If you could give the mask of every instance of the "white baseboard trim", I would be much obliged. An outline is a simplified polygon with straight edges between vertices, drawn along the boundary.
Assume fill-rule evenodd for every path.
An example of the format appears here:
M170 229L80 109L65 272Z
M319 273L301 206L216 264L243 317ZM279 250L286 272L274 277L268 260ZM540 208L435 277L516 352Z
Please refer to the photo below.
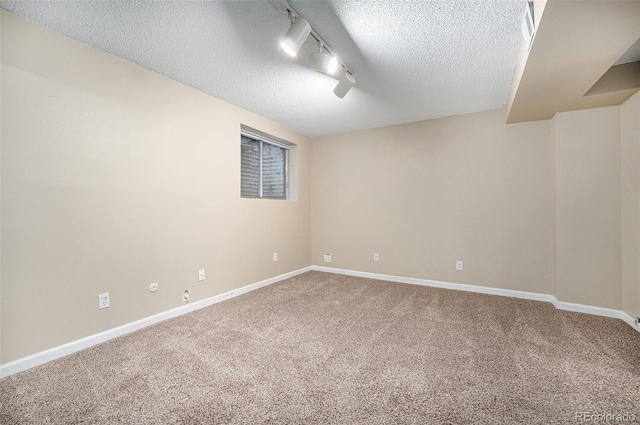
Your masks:
M300 269L267 279L205 299L163 312L92 335L16 360L0 366L0 379L84 349L143 328L156 323L194 311L272 284L309 271L311 266Z
M552 302L557 309L562 310L589 314L599 316L621 319L623 312L619 310L593 306L572 303L559 301L554 297Z
M621 312L621 320L622 320L628 324L637 331L640 332L640 324L636 324L635 319L631 316L629 315L625 312Z
M404 283L462 291L495 295L539 301L553 302L554 298L553 296L545 294L512 290L472 285L446 282L415 278L411 278L350 270L317 266L312 266L311 269L317 271L360 277Z
M472 285L396 276L320 266L309 266L217 295L206 299L195 302L92 335L7 363L0 366L0 379L76 352L168 319L188 313L278 282L312 270L317 271L352 276L410 284L493 295L547 302L552 303L557 309L619 319L624 321L640 333L640 326L636 325L634 319L626 313L618 310L558 301L553 295Z
M600 307L558 301L553 295L497 288L471 285L397 276L343 269L312 265L310 270L352 276L410 284L485 294L503 296L522 299L548 302L552 303L557 309L619 319L624 321L637 331L640 332L640 326L636 325L634 319L623 311Z

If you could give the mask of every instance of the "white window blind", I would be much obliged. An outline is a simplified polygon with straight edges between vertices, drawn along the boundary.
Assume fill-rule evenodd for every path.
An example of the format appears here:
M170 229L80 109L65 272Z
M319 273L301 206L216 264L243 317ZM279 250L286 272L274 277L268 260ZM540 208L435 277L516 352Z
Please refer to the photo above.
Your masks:
M286 149L270 144L262 142L262 197L274 199L286 199Z
M260 197L260 142L241 135L241 197L252 197L256 198Z
M287 171L288 149L287 142L279 140L271 140L266 138L263 133L259 134L256 130L250 132L243 127L241 133L241 196L249 198L287 199Z

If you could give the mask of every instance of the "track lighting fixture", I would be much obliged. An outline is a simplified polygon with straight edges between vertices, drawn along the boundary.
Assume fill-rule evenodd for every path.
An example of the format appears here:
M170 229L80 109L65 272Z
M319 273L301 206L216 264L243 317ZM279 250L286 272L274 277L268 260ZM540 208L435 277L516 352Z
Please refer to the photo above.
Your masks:
M334 94L338 97L342 99L356 83L355 77L344 67L343 72L339 82L334 89Z
M319 51L311 54L309 59L309 63L310 67L319 71L327 73L331 75L335 74L338 67L337 59L333 56L323 51L323 43L320 41L317 42Z
M281 47L285 53L292 57L296 57L298 51L311 32L311 26L307 21L300 16L296 17L289 11L289 18L291 22L291 26L284 37L281 42Z
M342 73L339 78L340 80L334 89L334 93L338 98L343 98L355 84L356 80L351 71L344 62L341 61L335 53L311 27L309 23L303 18L288 4L287 0L270 0L270 3L279 9L287 11L291 26L281 41L281 48L288 55L294 58L310 34L317 42L319 51L311 54L309 58L309 67L331 75L335 74L339 64L342 68Z

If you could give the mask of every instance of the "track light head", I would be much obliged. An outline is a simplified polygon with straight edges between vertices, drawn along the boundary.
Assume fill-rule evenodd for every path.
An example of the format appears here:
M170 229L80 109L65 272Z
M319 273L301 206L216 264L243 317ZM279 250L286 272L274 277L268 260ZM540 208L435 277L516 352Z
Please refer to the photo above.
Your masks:
M296 56L298 51L311 32L311 26L306 20L301 17L296 17L293 21L291 26L281 41L281 47L285 53L292 57ZM291 13L289 18L292 18Z
M309 59L309 63L310 67L316 70L332 75L336 72L338 65L337 59L333 56L328 53L323 52L323 44L319 41L318 43L319 51L311 54Z
M324 40L313 30L308 22L303 18L288 4L287 0L274 0L272 1L280 11L286 8L291 26L281 41L281 48L288 55L295 58L299 50L310 35L317 41L318 48L318 52L314 52L309 58L309 63L310 67L317 70L331 75L335 74L339 66L342 67L342 73L339 77L339 81L334 90L334 94L341 99L346 95L355 84L356 80L346 65L336 57L334 51L326 45L326 53Z
M355 77L347 70L343 68L343 73L338 83L334 89L334 94L338 97L342 99L356 83Z
M338 62L336 58L332 56L331 57L328 64L327 71L330 73L328 74L334 75L337 70L338 66Z

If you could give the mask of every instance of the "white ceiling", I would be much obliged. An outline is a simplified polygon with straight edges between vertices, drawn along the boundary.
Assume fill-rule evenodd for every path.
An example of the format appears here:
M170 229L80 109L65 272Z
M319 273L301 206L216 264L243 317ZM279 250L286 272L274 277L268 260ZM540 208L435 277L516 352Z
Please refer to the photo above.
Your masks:
M287 15L267 1L59 1L0 1L1 7L66 35L133 62L221 99L281 123L310 137L316 137L452 115L502 108L506 104L521 42L520 26L524 12L524 3L512 0L365 0L289 1L326 41L355 74L357 84L342 101L331 92L338 81L306 68L307 56L316 49L314 39L308 39L297 61L290 60L279 48L279 41L289 27Z

